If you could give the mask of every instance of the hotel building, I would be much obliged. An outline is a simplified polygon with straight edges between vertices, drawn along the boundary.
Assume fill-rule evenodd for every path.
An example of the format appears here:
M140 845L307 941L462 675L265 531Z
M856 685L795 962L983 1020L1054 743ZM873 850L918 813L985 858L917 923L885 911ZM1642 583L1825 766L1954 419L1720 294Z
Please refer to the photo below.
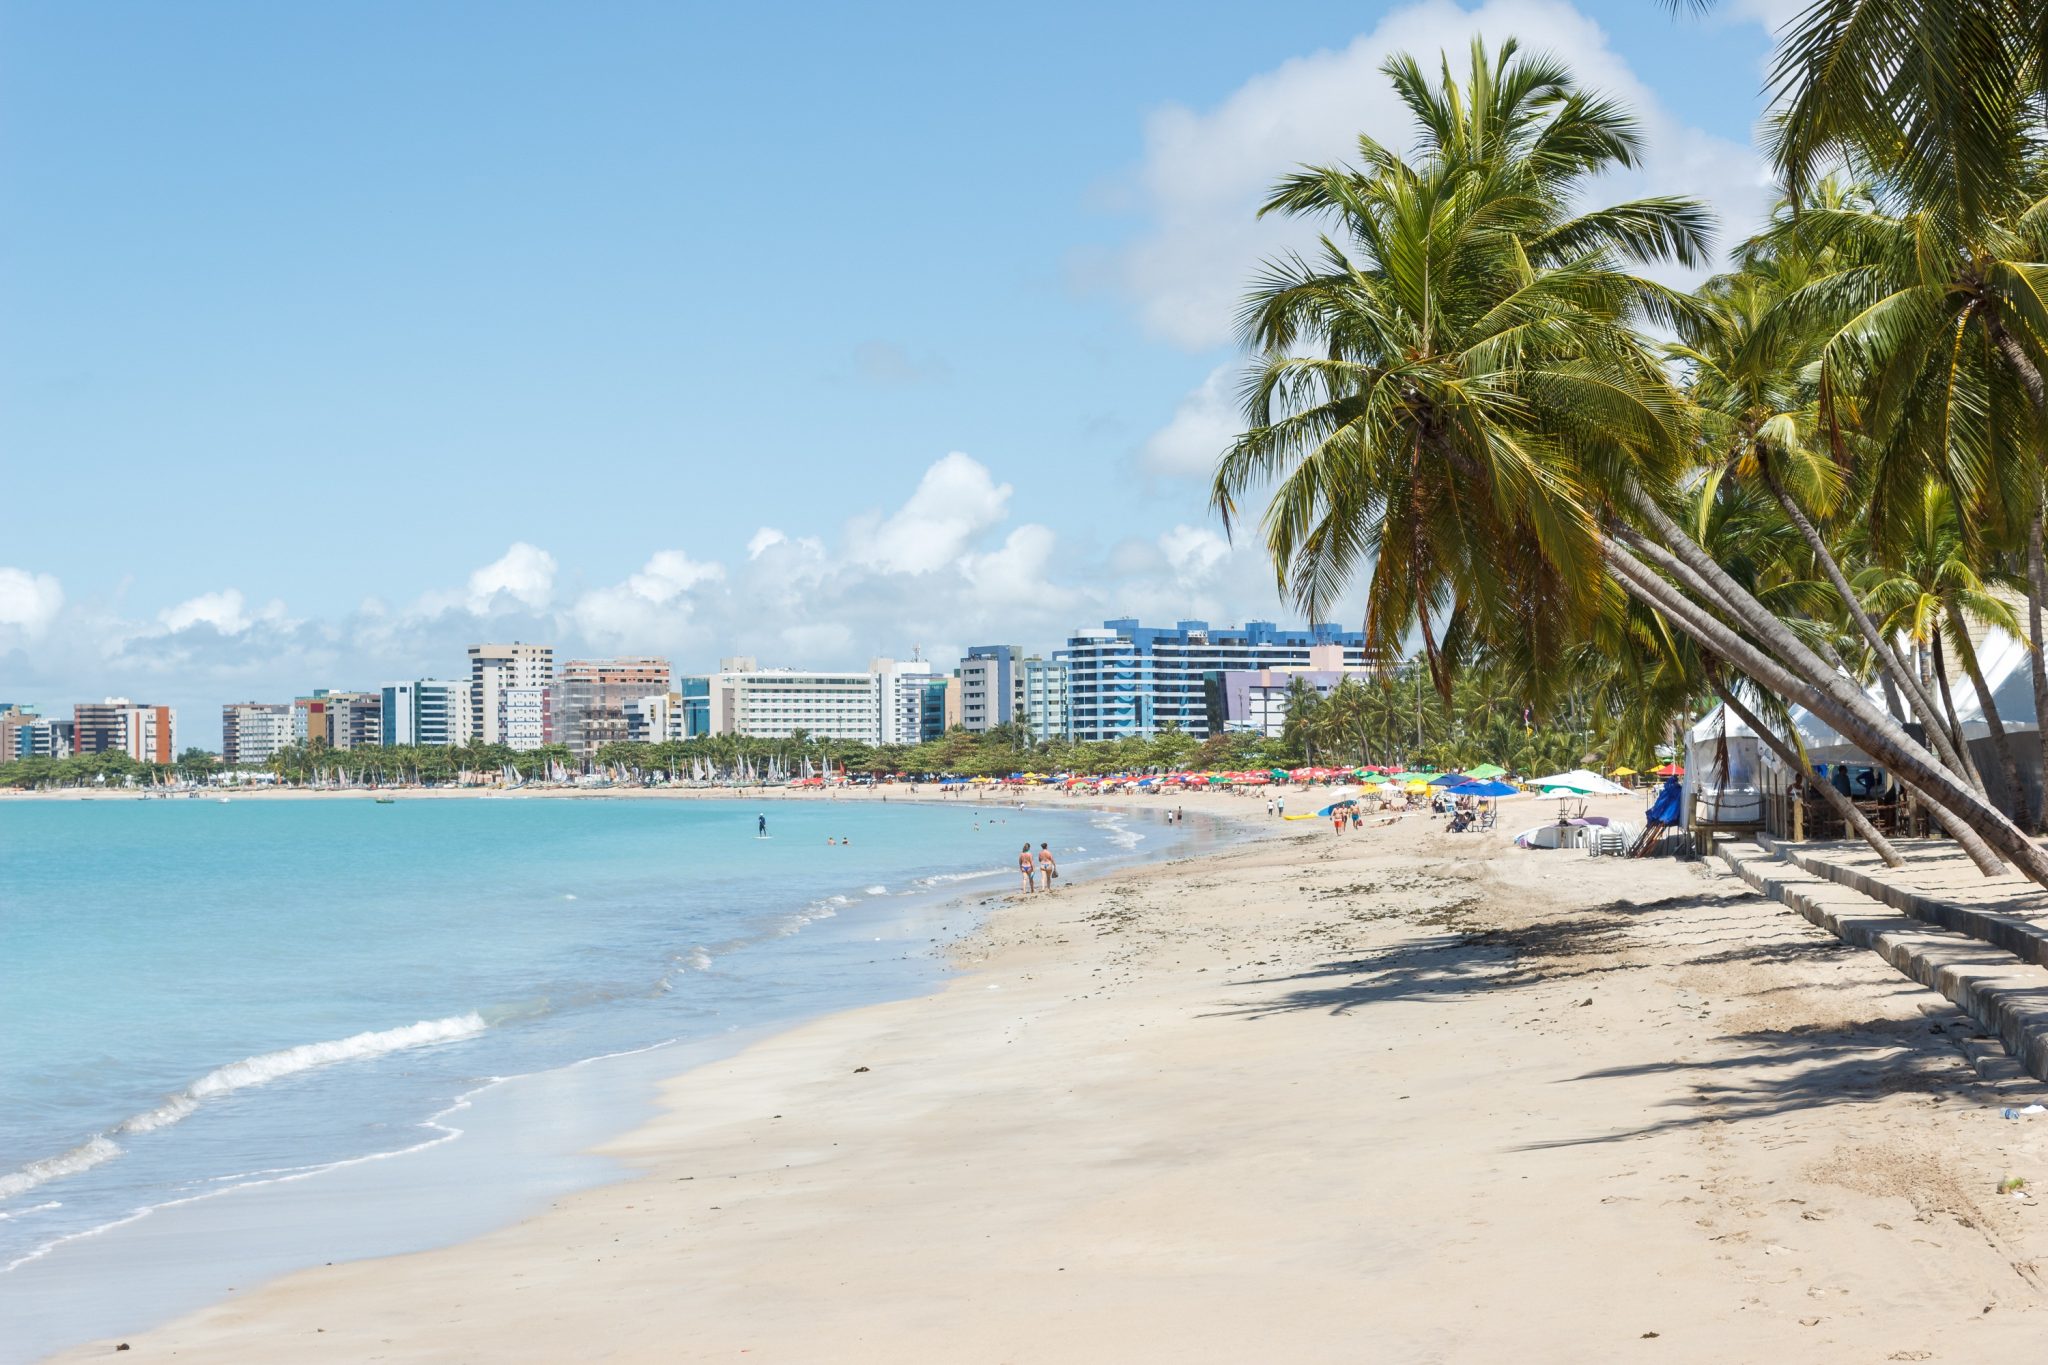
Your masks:
M710 679L702 676L676 678L674 690L629 702L627 708L628 739L637 742L656 743L696 738L710 733Z
M784 738L800 731L811 737L850 740L873 744L917 743L924 731L928 687L940 679L929 661L876 659L866 672L760 668L752 657L722 660L720 671L708 679L710 731L759 738Z
M1336 646L1344 669L1365 670L1364 635L1321 623L1304 630L1282 630L1271 622L1251 621L1241 628L1214 629L1201 620L1180 621L1172 628L1145 628L1134 618L1106 620L1102 628L1076 631L1054 658L1068 667L1067 692L1072 738L1085 742L1155 734L1170 725L1202 739L1211 734L1206 678L1210 673L1310 667L1311 651L1320 646Z
M470 645L470 707L473 729L471 738L483 743L503 744L519 752L538 749L553 741L554 650L551 646L518 643Z
M667 660L641 657L598 660L574 660L563 663L553 698L553 741L567 746L579 760L589 762L604 744L630 739L627 709L628 703L670 691L671 669Z
M282 703L250 702L225 704L222 711L222 757L227 768L243 765L260 766L267 763L278 752L291 746L294 740L294 705Z

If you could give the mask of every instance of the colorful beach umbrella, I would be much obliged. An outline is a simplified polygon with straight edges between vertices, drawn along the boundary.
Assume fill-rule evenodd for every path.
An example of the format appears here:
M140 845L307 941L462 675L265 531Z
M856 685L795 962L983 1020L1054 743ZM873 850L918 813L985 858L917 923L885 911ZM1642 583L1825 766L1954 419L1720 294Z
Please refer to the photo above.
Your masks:
M1506 770L1498 765L1488 762L1476 766L1466 770L1466 776L1474 780L1487 780L1501 777L1505 775Z
M1519 789L1509 784L1497 781L1489 780L1465 785L1456 789L1457 795L1490 798L1511 796L1519 794Z

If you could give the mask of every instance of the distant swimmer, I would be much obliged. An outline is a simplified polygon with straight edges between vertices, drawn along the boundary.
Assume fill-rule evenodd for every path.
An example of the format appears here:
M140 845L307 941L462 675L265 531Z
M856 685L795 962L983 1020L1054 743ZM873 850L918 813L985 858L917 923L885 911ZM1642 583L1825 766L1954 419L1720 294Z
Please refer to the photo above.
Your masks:
M757 826L757 838L766 838L766 820L765 813L758 815Z
M827 843L828 847L836 845L837 841L834 837L828 836Z

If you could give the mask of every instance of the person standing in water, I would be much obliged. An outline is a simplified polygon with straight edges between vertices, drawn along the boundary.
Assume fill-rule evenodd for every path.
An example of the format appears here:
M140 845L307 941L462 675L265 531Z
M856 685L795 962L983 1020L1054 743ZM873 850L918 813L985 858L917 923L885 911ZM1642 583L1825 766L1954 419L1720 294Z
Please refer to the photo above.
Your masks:
M757 838L766 838L766 822L765 813L758 815L757 824Z
M1028 840L1022 847L1019 863L1024 893L1029 894L1035 890L1035 864Z
M1054 890L1054 882L1058 875L1057 865L1047 843L1042 842L1037 855L1037 859L1043 890L1049 894Z

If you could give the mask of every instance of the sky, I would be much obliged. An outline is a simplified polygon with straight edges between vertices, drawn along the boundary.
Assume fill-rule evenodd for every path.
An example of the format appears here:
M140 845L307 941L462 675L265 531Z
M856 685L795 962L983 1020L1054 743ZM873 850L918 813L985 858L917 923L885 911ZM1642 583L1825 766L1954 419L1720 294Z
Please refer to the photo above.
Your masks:
M1738 227L1760 215L1769 190L1754 144L1772 28L1797 0L1728 0L1704 19L1641 0L1425 0L1411 4L841 5L265 3L0 0L0 698L59 711L109 694L180 707L183 741L216 743L220 703L463 673L469 642L551 641L560 657L652 652L691 672L741 654L771 665L859 667L875 656L951 659L978 642L1047 649L1106 617L1295 620L1254 537L1231 541L1207 506L1207 474L1237 423L1234 310L1258 261L1305 239L1302 226L1253 219L1260 191L1296 164L1343 159L1359 132L1404 145L1410 132L1377 67L1390 51L1461 54L1474 33L1553 53L1641 117L1650 154L1600 194L1696 193Z

